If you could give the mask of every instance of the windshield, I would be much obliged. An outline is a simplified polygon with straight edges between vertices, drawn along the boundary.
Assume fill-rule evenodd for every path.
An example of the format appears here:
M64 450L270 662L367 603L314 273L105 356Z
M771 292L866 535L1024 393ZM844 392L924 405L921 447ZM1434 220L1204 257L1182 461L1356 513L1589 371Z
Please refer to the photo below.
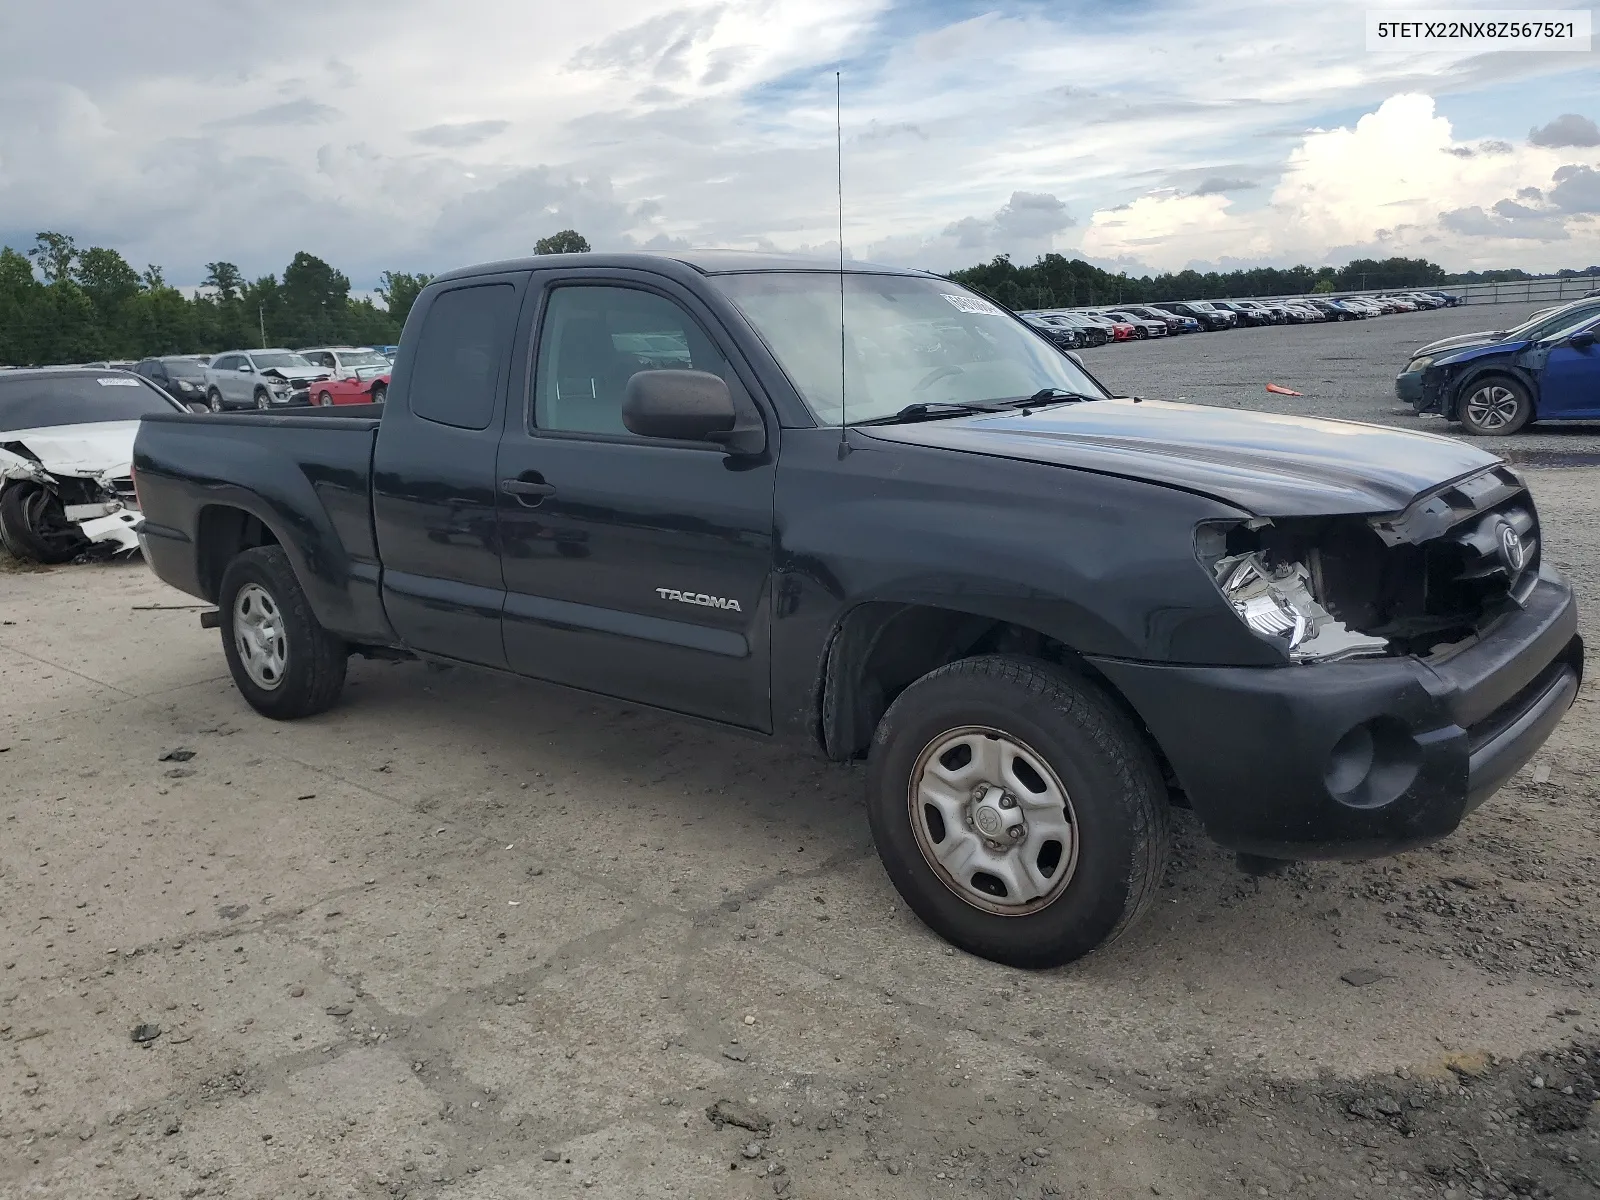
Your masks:
M1187 302L1190 308L1201 311L1216 311L1209 302L1201 301Z
M174 411L178 406L152 385L133 375L30 375L19 378L0 375L0 431L103 422L136 420L143 416Z
M258 370L272 369L302 369L308 371L314 370L311 364L299 354L284 352L255 352L249 356Z
M201 362L190 359L165 359L160 361L171 378L182 379L199 380L204 378L204 366Z
M1550 336L1557 331L1578 324L1600 314L1600 302L1580 302L1552 313L1543 312L1507 332L1506 339L1540 339Z
M888 417L910 404L968 403L1028 397L1047 387L1099 397L1105 394L1071 360L1007 312L950 281L922 277L855 273L844 276L844 351L849 421ZM714 282L740 309L765 342L818 421L827 426L841 421L841 337L840 276L818 272L770 272L714 277Z
M339 351L339 358L346 367L379 367L386 368L391 365L388 359L376 351Z

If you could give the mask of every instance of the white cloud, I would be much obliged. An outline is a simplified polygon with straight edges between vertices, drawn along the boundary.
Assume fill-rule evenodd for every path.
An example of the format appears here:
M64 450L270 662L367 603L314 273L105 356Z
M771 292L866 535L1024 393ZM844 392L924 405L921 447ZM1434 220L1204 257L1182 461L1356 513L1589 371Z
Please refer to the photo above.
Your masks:
M530 9L518 0L391 0L381 20L352 0L251 0L197 7L183 0L66 0L14 9L0 44L0 241L24 245L37 229L56 228L167 266L169 279L194 282L208 259L231 258L252 275L280 269L297 248L312 250L368 286L383 268L439 270L472 258L526 253L535 237L575 224L598 246L663 245L826 246L835 240L833 68L845 69L846 245L878 257L944 270L999 253L1090 250L1103 262L1299 257L1336 247L1408 242L1407 225L1428 226L1430 256L1526 254L1556 246L1494 205L1532 186L1543 198L1517 197L1569 232L1568 250L1589 244L1577 218L1593 207L1588 176L1553 177L1559 167L1593 166L1595 156L1573 142L1559 73L1578 69L1563 55L1367 55L1355 0L1307 6L1236 0L1228 5L1139 7L1096 22L1020 0L994 0L981 15L895 0L596 0ZM1301 133L1331 112L1373 109L1387 96L1424 87L1443 98L1511 82L1542 106L1438 155L1466 173L1442 178L1426 213L1397 204L1375 217L1334 179L1332 200L1294 194L1293 183L1333 168L1284 160L1286 146L1332 154L1338 146ZM1521 129L1568 140L1533 172ZM1449 229L1438 214L1477 207L1496 235ZM1384 155L1365 134L1346 156L1355 169Z
M1291 153L1266 207L1242 208L1224 196L1170 191L1151 193L1124 207L1095 211L1083 238L1084 252L1100 257L1133 256L1158 269L1179 269L1194 261L1229 259L1280 263L1341 261L1354 251L1431 257L1461 268L1509 264L1554 267L1600 258L1600 228L1570 216L1600 210L1600 172L1570 161L1573 151L1493 140L1461 144L1428 95L1394 96L1350 127L1309 133Z

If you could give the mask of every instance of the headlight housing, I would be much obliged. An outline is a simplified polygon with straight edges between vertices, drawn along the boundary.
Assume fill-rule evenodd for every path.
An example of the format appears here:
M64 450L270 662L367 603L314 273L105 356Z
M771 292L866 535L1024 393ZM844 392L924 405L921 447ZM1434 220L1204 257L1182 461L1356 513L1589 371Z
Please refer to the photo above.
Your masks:
M1260 551L1221 557L1213 565L1214 578L1225 599L1241 621L1257 635L1282 647L1292 662L1313 662L1387 654L1388 641L1354 631L1334 617L1318 600L1314 591L1312 570L1301 561L1270 564Z
M196 390L195 385L187 380L180 379L177 382L179 389L186 392L192 392Z
M1430 355L1413 359L1407 366L1404 373L1417 373L1423 371L1435 361Z

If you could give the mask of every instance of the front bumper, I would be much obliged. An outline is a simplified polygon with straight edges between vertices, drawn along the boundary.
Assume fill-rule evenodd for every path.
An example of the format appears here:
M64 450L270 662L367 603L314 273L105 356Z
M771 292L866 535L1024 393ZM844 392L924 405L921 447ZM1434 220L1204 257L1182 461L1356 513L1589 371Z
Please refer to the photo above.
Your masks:
M1397 398L1408 405L1415 405L1423 399L1423 373L1419 371L1399 373L1395 379L1395 390Z
M1142 716L1210 836L1229 849L1280 859L1359 858L1395 853L1446 836L1536 753L1569 707L1581 682L1584 655L1571 588L1558 574L1545 568L1520 609L1503 617L1475 640L1438 659L1400 658L1265 668L1187 667L1097 659L1096 664Z

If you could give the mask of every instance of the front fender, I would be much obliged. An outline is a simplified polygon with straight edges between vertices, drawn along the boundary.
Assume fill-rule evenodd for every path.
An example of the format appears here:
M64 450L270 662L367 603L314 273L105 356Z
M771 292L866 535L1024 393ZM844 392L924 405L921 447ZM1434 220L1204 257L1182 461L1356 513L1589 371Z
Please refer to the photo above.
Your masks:
M1523 365L1520 355L1484 360L1474 360L1462 365L1460 371L1452 373L1446 386L1447 398L1443 415L1452 420L1459 420L1459 404L1478 380L1490 375L1503 375L1515 378L1526 386L1534 402L1536 416L1539 390L1537 374Z

